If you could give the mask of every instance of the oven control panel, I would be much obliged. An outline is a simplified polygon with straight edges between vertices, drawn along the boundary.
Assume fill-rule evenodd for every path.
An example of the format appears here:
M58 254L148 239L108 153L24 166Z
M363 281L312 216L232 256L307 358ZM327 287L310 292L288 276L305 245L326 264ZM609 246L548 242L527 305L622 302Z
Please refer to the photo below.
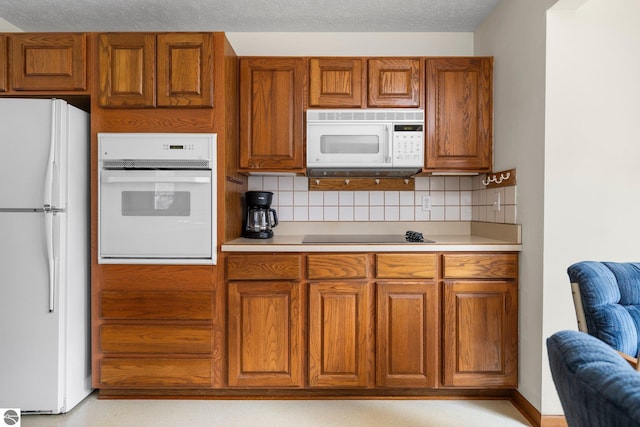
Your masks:
M200 160L211 161L215 158L216 142L216 134L210 133L98 133L99 149L99 161L128 159L143 160Z
M171 144L167 143L162 146L163 150L178 151L192 151L196 148L194 144Z

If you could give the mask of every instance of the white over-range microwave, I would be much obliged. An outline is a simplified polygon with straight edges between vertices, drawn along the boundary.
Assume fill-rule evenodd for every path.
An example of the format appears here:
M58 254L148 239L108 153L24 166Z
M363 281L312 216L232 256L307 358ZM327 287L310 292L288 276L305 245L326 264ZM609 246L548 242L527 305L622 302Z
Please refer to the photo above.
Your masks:
M409 177L421 171L424 163L424 110L416 109L363 109L317 110L311 109L306 111L306 131L307 175L313 177L348 176L357 177Z

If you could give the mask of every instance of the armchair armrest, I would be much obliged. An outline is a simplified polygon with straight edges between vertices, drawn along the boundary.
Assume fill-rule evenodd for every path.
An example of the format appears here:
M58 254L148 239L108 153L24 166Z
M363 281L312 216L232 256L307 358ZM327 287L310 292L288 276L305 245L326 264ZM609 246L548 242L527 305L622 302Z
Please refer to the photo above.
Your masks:
M618 354L622 356L636 371L640 371L640 363L638 362L638 358L633 357L625 353L616 350Z

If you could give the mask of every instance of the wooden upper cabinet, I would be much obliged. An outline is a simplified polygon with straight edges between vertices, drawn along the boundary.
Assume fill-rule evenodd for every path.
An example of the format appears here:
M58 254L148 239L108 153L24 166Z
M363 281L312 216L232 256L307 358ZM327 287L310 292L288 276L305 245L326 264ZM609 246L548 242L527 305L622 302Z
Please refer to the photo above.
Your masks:
M363 103L363 85L366 80L364 73L366 69L363 65L363 59L357 58L311 58L309 62L309 107L345 107L360 108Z
M158 87L158 106L203 107L213 107L213 35L209 33L168 33L157 35L158 56L157 63Z
M0 35L0 92L6 92L8 89L8 66L7 36L3 35Z
M304 171L303 120L303 90L305 78L305 63L303 58L241 58L240 65L240 169L244 171L258 170L300 172Z
M452 57L426 59L426 162L425 169L429 171L454 171L483 172L490 171L492 166L492 114L493 110L492 91L492 79L493 60L489 57Z
M108 33L99 35L99 71L99 104L103 107L118 107L122 108L141 107L154 107L156 103L155 90L155 72L156 38L155 34L135 33Z
M359 58L310 58L309 63L309 107L350 108L381 107L385 108L408 107L418 108L421 104L421 85L422 79L421 60L417 58L377 58L373 59Z
M86 35L81 33L26 33L24 34L13 34L9 37L10 43L11 73L11 89L18 91L42 91L46 90L75 91L85 91L87 87L87 62Z
M417 58L386 58L384 59L370 59L368 62L368 98L367 103L369 107L411 107L416 108L420 107L421 90L420 90L422 77L421 74L421 61Z

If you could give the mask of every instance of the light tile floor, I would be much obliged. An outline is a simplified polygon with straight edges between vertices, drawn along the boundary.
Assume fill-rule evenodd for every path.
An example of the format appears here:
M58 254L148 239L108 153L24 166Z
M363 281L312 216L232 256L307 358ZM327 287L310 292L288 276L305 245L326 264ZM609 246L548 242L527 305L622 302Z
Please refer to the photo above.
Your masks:
M26 415L22 417L21 427L43 426L50 427L169 427L181 426L190 427L400 427L499 427L532 426L510 402L503 400L98 400L94 394L87 398L69 413L61 415Z

